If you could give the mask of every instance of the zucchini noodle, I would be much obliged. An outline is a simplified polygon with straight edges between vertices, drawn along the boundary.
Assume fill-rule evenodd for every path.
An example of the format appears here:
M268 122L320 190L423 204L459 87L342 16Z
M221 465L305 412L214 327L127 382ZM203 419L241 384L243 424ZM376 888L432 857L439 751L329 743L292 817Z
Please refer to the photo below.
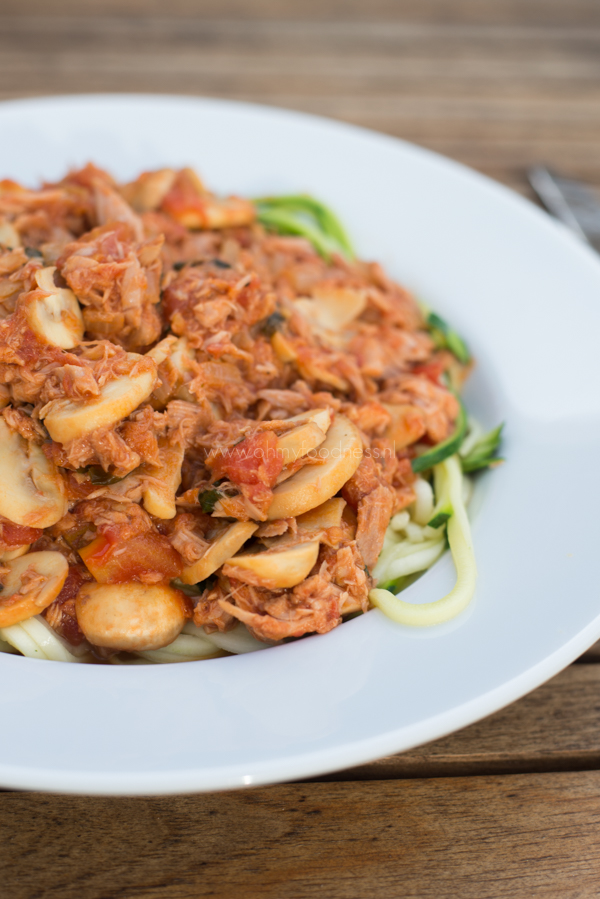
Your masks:
M463 497L463 476L458 456L454 455L434 467L434 475L437 498L434 516L439 509L451 508L451 514L446 527L448 540L457 574L456 586L442 599L427 604L412 604L406 602L387 589L375 588L369 594L370 601L390 618L402 624L413 626L429 626L450 620L465 609L473 597L477 575L469 523ZM394 550L390 548L386 557L382 554L374 573L390 577L409 573L403 566L405 561L415 557L416 553L409 554L401 544ZM443 551L443 538L440 542Z
M39 616L35 616L20 623L0 629L0 638L26 657L68 662L79 662L84 660L66 648L65 644L52 628Z
M195 661L230 654L243 654L268 648L269 644L258 640L252 636L244 624L239 623L230 631L207 634L202 627L197 627L191 622L187 622L179 636L170 644L160 649L137 652L127 657L120 655L114 656L108 660L111 664L124 665L152 663L158 664L165 663Z

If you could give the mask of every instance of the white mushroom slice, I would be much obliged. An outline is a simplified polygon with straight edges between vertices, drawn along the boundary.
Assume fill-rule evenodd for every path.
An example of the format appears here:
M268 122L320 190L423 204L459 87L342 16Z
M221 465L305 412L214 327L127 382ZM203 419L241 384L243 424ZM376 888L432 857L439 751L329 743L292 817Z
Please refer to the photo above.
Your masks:
M279 549L273 548L263 552L233 556L223 568L224 575L257 586L262 586L272 589L285 589L293 587L300 583L307 577L317 561L319 546L319 541L310 541L289 548Z
M166 585L147 585L137 582L128 582L119 584L85 584L80 590L76 599L76 610L78 623L86 637L93 645L132 652L159 649L171 643L180 633L187 618L185 599L180 591Z
M299 358L293 346L289 342L278 330L271 338L271 344L275 353L282 362L294 362Z
M277 439L277 447L281 452L283 456L284 465L288 465L292 463L297 459L307 454L322 444L327 434L313 422L307 422L287 432Z
M322 464L306 466L274 489L272 502L267 513L267 520L281 519L295 517L316 507L335 495L358 468L363 454L363 447L360 433L354 424L344 416L339 414L335 416L324 443L319 447L318 455L324 460Z
M204 555L194 563L183 570L180 579L184 584L195 584L201 582L217 570L235 554L258 528L256 523L247 521L234 523L224 531L209 547Z
M138 474L149 476L152 480L144 479L143 498L143 505L148 513L160 519L173 519L176 514L175 496L181 481L181 470L184 457L184 446L171 446L166 444L160 447L161 466L144 465Z
M47 267L38 271L35 276L38 287L48 295L42 297L33 295L23 306L30 329L45 343L65 349L70 349L76 346L82 341L84 333L84 323L81 309L75 295L70 289L57 287L54 283L55 267Z
M136 181L122 187L122 192L126 199L138 213L142 213L157 209L172 186L176 175L176 171L169 169L162 169L152 172L144 172Z
M302 297L294 301L295 308L314 325L329 331L337 332L345 328L365 310L367 303L367 296L365 291L348 288L338 288L331 286L314 287L312 298Z
M162 340L149 350L145 355L153 360L156 364L158 366L168 358L174 345L179 340L175 336L169 335Z
M326 529L341 526L343 513L346 503L344 499L340 497L333 497L315 508L297 517L297 524L300 529L305 530Z
M10 249L14 249L21 246L21 240L16 230L13 225L6 221L2 221L0 224L0 246Z
M62 444L68 444L94 430L110 426L123 419L136 409L152 392L156 378L156 367L153 360L147 357L131 353L127 355L133 366L130 373L109 381L101 387L100 396L85 400L76 400L62 399L51 401L42 409L40 414L52 439Z
M62 477L55 466L46 456L41 448L35 443L26 441L22 436L8 426L4 418L0 418L0 515L17 524L30 527L45 528L54 524L66 514L68 508L65 485Z
M24 545L16 546L11 549L4 552L0 555L0 562L3 564L18 558L25 554L29 551L31 544L26 544Z
M3 587L0 597L0 628L9 627L38 614L55 600L64 584L70 568L64 556L58 552L43 551L26 554L6 563L9 573L3 576Z
M312 409L298 414L287 419L285 419L286 423L295 422L301 423L312 422L316 424L322 431L327 432L331 424L333 416L333 412L327 407Z
M185 337L177 338L171 336L166 338L146 354L155 360L159 366L159 373L160 382L153 392L153 397L159 403L165 405L170 398L176 397L194 403L195 398L187 386L194 376L193 366L195 359L194 354Z

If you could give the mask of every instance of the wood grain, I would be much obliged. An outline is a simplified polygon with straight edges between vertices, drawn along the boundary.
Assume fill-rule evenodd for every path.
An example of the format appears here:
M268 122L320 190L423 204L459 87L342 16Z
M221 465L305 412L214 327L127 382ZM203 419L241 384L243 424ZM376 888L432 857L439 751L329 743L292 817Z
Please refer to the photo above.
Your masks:
M0 896L7 899L193 899L206 896L252 899L364 899L524 899L586 899L600 894L600 642L576 664L521 701L478 724L429 745L315 782L225 794L151 799L97 799L11 793L0 794ZM323 114L402 137L454 157L527 194L526 167L542 160L600 187L600 5L594 0L330 0L116 0L0 0L0 98L94 91L168 92L249 100Z
M542 160L600 185L600 117L600 7L584 0L510 2L383 0L372 5L335 0L288 3L278 0L256 0L252 3L177 0L166 9L163 4L133 0L84 4L70 0L49 4L31 0L18 3L4 0L0 12L0 98L87 91L144 91L206 95L267 103L330 116L396 135L459 159L528 194L525 173L528 166Z
M598 895L600 802L600 771L548 775L544 774L343 784L304 784L217 795L160 799L95 799L13 794L0 795L0 880L6 899L177 899L242 896L246 899L353 899L398 897L420 899L524 899L581 899Z

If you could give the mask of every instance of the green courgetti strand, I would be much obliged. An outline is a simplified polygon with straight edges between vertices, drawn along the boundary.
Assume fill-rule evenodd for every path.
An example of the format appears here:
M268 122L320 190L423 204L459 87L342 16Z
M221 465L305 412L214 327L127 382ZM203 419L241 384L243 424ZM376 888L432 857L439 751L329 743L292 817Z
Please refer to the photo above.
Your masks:
M461 450L460 454L462 468L465 473L475 472L488 467L495 467L503 462L503 458L496 455L498 449L500 444L502 431L504 424L502 423L494 429L482 435L466 453Z
M434 467L437 502L436 508L450 509L450 517L447 523L447 536L457 575L456 585L445 597L434 602L423 604L410 604L387 590L379 588L372 589L368 597L385 615L402 624L412 626L432 626L452 619L467 607L474 594L477 573L469 522L462 496L462 471L458 455L453 455Z
M457 453L465 437L467 429L467 416L465 408L459 398L457 397L459 404L459 411L454 430L448 438L410 461L413 472L418 473L431 468Z
M354 249L343 226L335 214L323 203L307 195L288 195L273 197L262 197L254 200L258 221L268 229L279 233L303 236L311 242L319 254L328 261L336 251L350 260L355 258Z

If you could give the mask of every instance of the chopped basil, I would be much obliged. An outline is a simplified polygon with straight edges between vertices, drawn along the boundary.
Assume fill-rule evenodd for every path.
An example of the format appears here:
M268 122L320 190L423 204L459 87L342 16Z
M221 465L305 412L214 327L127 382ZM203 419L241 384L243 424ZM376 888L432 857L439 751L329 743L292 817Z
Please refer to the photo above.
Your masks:
M265 336L270 337L278 331L280 330L285 321L285 317L280 312L276 311L263 320L260 326L260 330Z
M99 465L93 465L79 470L79 473L85 474L89 477L93 484L100 486L107 486L117 483L122 480L124 476L118 477L106 471Z
M31 259L32 258L43 258L43 253L38 249L31 247L26 247L24 251L27 257Z
M213 487L200 492L198 498L202 511L208 514L212 513L216 504L223 496L221 492Z

